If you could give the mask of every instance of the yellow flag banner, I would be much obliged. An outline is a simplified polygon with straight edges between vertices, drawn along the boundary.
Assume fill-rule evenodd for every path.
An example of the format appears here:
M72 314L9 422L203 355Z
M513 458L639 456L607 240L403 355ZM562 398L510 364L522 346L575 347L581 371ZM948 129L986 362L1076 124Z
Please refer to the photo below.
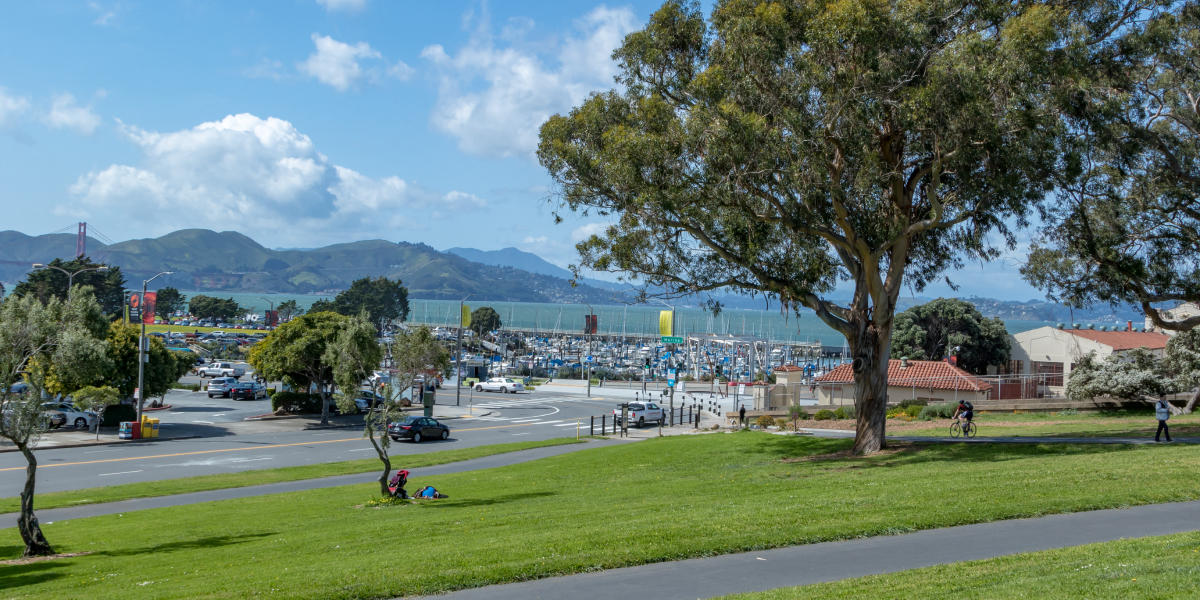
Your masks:
M659 326L661 336L674 336L672 325L673 317L673 311L666 310L660 311Z
M465 304L461 306L461 326L465 328L466 327L470 327L471 321L471 310L469 306Z

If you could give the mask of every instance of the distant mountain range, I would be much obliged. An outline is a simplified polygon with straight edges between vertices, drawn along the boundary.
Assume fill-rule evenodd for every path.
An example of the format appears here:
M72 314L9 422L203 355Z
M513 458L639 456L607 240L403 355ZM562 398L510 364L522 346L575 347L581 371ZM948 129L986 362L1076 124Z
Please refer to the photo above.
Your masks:
M98 261L120 266L130 286L161 271L175 271L173 275L157 279L155 284L199 291L302 293L328 292L346 289L354 279L383 276L401 280L413 298L456 299L469 295L486 300L564 303L615 303L624 299L612 290L585 285L573 285L564 278L510 267L483 264L421 244L368 240L304 250L271 250L240 233L190 229L177 231L158 238L131 240L107 245L89 237L87 255ZM54 258L71 259L75 252L75 235L55 234L32 237L12 230L0 232L0 280L14 282L24 278L33 262L48 262Z
M308 249L267 249L243 234L188 228L153 239L130 240L108 245L88 237L88 255L97 261L120 266L130 288L161 271L175 271L174 275L157 279L155 284L208 292L329 293L346 289L355 278L384 276L402 281L412 298L459 299L469 294L480 300L527 302L614 304L631 301L635 289L629 284L582 278L572 286L570 272L537 256L511 247L492 251L455 247L442 252L423 244L369 240ZM1135 307L1072 309L1045 301L1008 301L973 297L965 299L975 304L984 316L1036 321L1141 323L1144 317ZM0 231L0 281L16 282L24 278L32 263L75 256L75 235L51 234L32 237L16 231ZM729 308L777 309L779 304L737 294L722 294L715 297ZM929 300L901 299L900 310ZM700 305L701 299L676 301L679 306Z

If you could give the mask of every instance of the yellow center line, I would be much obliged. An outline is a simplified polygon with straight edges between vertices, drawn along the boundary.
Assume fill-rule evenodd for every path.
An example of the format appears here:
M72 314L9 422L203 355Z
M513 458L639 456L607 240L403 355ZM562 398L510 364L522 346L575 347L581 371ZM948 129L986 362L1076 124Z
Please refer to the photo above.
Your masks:
M133 457L102 459L62 463L38 464L39 469L58 467L133 461L217 453L251 451L289 447L361 441L363 437L313 441L260 446L216 449ZM485 427L458 429L459 432L485 430L533 425L537 423L502 425ZM0 468L0 472L26 470L25 466L16 467Z

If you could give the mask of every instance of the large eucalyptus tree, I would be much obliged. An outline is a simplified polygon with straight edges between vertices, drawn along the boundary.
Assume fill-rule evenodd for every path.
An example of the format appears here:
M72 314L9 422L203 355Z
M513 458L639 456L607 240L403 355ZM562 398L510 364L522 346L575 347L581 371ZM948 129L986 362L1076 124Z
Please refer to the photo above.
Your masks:
M804 306L845 337L853 355L857 416L856 453L874 452L884 446L887 362L897 298L904 286L919 291L945 271L972 259L993 257L1047 193L1060 160L1062 125L1053 100L1087 84L1111 39L1127 30L1141 13L1106 1L1084 0L1053 3L957 0L791 1L729 0L718 2L707 21L695 3L669 0L616 50L619 89L594 95L568 114L552 117L542 128L538 157L557 183L561 208L608 219L612 226L578 245L582 265L598 270L630 273L672 296L729 288L772 296L797 311ZM847 303L830 296L839 281L849 281L854 288Z

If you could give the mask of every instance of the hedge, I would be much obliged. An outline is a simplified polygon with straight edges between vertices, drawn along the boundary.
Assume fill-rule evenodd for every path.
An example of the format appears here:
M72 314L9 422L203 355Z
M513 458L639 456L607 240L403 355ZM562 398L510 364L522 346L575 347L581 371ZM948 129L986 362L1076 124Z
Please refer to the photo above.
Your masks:
M103 419L101 425L105 427L116 427L121 422L137 420L137 413L136 406L129 404L118 404L107 407L103 415Z
M272 410L277 411L282 408L285 412L297 414L315 414L321 412L321 395L287 391L281 391L270 395Z

